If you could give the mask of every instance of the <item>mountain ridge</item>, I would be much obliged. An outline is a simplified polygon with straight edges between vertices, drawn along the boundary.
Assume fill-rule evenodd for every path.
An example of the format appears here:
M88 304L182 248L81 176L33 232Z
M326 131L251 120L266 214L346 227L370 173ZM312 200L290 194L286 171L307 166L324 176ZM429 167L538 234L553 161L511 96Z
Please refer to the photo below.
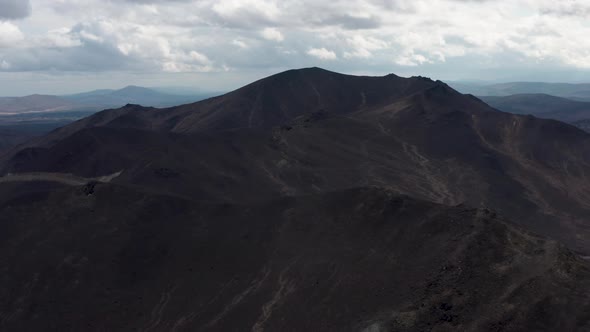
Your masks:
M558 120L568 123L575 124L575 122L590 119L590 102L580 101L544 94L516 94L518 95L500 96L484 96L479 97L493 107L506 112L518 114L531 114L538 117Z

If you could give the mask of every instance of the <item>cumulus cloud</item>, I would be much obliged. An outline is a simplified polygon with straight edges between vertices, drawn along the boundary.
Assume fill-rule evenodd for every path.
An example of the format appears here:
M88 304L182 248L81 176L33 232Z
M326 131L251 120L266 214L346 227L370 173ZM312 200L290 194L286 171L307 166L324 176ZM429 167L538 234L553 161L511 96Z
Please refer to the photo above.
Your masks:
M433 63L433 61L425 57L424 55L420 54L416 54L412 52L409 53L400 55L395 59L395 63L402 66L416 66L427 63Z
M261 34L264 39L273 41L280 42L284 40L284 36L283 35L278 29L274 28L266 28L262 30Z
M236 46L240 48L245 49L249 47L247 43L243 41L238 39L233 39L231 43Z
M165 3L184 2L191 2L191 0L122 0L125 2L141 4L160 4ZM117 1L115 0L109 0L115 2Z
M321 60L335 60L337 59L337 55L332 51L325 48L313 48L307 51L308 56L309 55L317 58Z
M204 18L212 23L229 27L240 28L275 25L278 24L281 11L278 4L273 1L247 0L226 0L222 1L203 1L196 4L201 8L205 9L204 12L212 11L210 16Z
M17 26L9 22L0 22L0 48L7 47L13 47L24 39L24 35Z
M0 19L18 19L28 17L31 13L31 5L29 0L0 0Z
M345 52L344 55L345 58L369 58L373 56L373 52L384 49L385 49L389 46L387 42L377 38L369 36L363 36L358 34L350 37L347 37L346 41L350 48L350 50Z
M325 17L320 21L314 23L317 25L336 25L348 30L375 29L381 27L381 19L376 16L359 16L351 14L339 14Z
M148 72L156 73L250 71L312 66L319 62L343 71L357 72L361 71L415 73L421 70L437 70L447 72L464 72L521 64L530 71L547 68L581 70L590 70L590 26L586 23L590 10L590 4L584 0L557 1L553 0L361 0L341 1L307 0L36 0L33 14L25 20L7 20L30 15L29 2L21 0L0 0L0 71L23 72L93 71Z

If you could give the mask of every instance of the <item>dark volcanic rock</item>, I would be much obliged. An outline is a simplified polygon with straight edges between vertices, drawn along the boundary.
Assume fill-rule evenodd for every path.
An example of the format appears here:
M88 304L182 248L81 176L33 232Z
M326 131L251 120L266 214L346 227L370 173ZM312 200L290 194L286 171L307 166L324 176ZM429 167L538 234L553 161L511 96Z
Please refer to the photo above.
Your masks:
M367 331L378 330L411 331L436 330L588 330L590 271L587 263L555 242L540 238L476 209L454 208L423 202L375 188L357 189L327 194L281 199L253 206L205 203L166 196L139 193L120 186L100 185L87 205L79 205L80 196L68 189L52 193L45 201L17 205L0 211L7 219L0 223L0 269L5 272L0 277L1 330L6 331L129 331L133 330L180 331ZM31 207L39 211L52 211L49 218L28 213Z
M180 173L174 170L167 168L159 168L154 171L154 172L157 176L165 178L172 178L180 176Z
M88 196L94 194L97 183L96 181L91 181L83 187L83 193Z

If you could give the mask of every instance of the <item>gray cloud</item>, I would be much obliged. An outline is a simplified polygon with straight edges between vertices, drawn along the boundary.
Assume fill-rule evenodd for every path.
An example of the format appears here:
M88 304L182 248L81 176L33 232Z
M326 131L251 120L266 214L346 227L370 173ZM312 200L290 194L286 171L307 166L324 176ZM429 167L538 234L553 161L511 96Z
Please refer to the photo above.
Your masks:
M176 3L185 3L194 1L192 0L123 0L124 2L142 4L157 4ZM111 0L109 1L116 2L116 0L115 0Z
M314 22L318 25L336 25L348 30L375 29L381 27L381 19L375 16L369 17L356 17L349 14L342 14L340 15L333 15L326 18L319 22Z
M548 15L568 16L575 17L586 17L590 16L590 4L574 3L561 3L557 2L552 6L548 6L540 9L541 14Z
M473 43L468 41L464 38L458 35L448 35L444 37L445 42L449 44L454 44L467 47L476 47L477 45Z
M21 72L28 72L35 71L44 72L48 71L67 72L71 71L78 72L99 72L103 71L140 69L140 64L136 61L125 56L119 51L111 46L91 41L86 41L82 46L63 49L50 48L44 49L15 52L5 52L3 59L9 63L11 67L4 71Z
M0 0L0 19L18 19L28 17L31 13L31 5L29 0Z

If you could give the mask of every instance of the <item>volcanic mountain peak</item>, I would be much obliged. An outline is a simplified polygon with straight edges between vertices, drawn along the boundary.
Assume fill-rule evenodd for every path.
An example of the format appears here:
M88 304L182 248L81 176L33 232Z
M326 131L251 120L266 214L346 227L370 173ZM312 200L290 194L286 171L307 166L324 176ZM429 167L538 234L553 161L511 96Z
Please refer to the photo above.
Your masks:
M382 76L356 76L337 73L316 67L285 71L257 81L227 94L190 104L164 109L157 109L128 103L123 108L106 110L53 132L47 137L39 142L43 145L61 140L82 129L96 127L115 127L165 132L188 133L216 130L266 128L288 125L314 114L323 114L329 116L358 116L373 117L384 110L388 112L404 109L418 109L441 114L455 110L458 105L465 111L474 112L479 109L490 109L479 100L461 95L443 82L420 76L408 78L403 78L393 74ZM128 90L135 89L131 85Z
M168 128L173 131L192 132L204 129L255 128L267 128L285 124L302 115L319 111L339 116L384 106L428 89L438 87L448 93L458 94L443 83L423 78L403 78L393 75L379 77L367 76L356 76L341 74L314 67L288 71L265 78L222 96L194 104L179 107L173 112L176 118L183 118L176 125Z
M338 73L315 67L285 71L257 81L224 95L198 102L161 110L149 109L153 111L138 115L135 111L142 108L136 105L126 105L123 109L105 111L110 114L99 114L84 121L89 125L105 125L109 124L103 120L121 116L132 117L142 117L150 123L149 129L178 132L196 132L204 130L220 130L242 128L268 128L287 124L299 117L319 111L339 116L386 106L407 97L420 95L427 99L433 98L444 99L450 96L457 98L465 98L442 82L422 77L403 78L392 74L380 77L372 76L355 76Z

